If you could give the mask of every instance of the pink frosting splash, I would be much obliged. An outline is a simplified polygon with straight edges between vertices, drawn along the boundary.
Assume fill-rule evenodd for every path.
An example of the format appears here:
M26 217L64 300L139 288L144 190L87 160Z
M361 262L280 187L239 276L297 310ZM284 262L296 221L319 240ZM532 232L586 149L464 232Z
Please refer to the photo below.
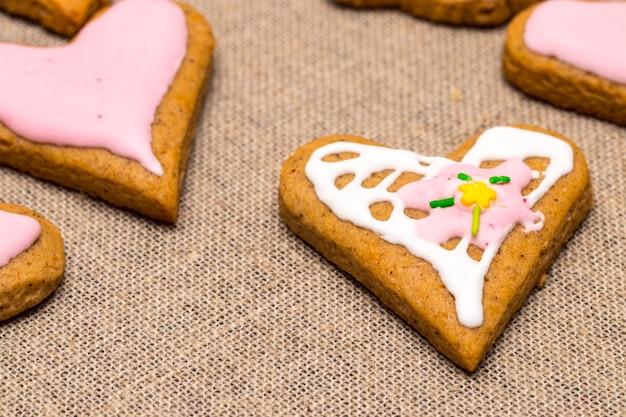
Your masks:
M125 0L116 4L85 27L70 44L55 48L40 48L0 43L0 121L20 136L35 142L67 146L104 148L115 154L138 161L148 170L158 175L162 175L162 168L152 151L152 125L156 110L174 77L186 52L187 30L184 14L178 6L166 0Z
M521 159L513 158L492 169L483 169L467 164L453 164L445 167L438 176L410 183L399 189L398 194L407 208L412 208L428 212L428 216L416 221L416 233L420 238L438 244L442 244L455 237L469 237L471 243L484 250L492 243L501 241L511 225L520 224L524 225L527 231L538 230L543 226L543 215L531 211L520 191L532 180L532 171ZM459 189L461 185L481 182L497 195L488 207L481 209L477 235L472 235L473 205L467 206L460 201L462 193ZM442 200L454 198L454 204L448 207L431 207L430 202ZM510 181L506 183L490 184L490 177L507 177ZM465 174L471 177L471 181L459 179L459 174Z
M41 233L41 227L38 221L28 216L20 215L3 211L0 211L0 267L6 265L12 259L32 246Z

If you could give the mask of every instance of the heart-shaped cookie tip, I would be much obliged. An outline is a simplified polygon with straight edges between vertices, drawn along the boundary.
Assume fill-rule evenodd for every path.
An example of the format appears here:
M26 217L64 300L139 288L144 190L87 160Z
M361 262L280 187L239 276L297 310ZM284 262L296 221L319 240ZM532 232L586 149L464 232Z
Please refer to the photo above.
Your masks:
M32 141L67 146L104 148L115 154L137 160L147 169L158 175L162 174L162 167L151 150L152 136L151 127L156 110L173 79L186 52L187 33L184 14L179 7L166 0L128 0L118 3L86 26L69 45L55 48L38 48L0 43L0 111L0 120L17 134Z
M65 266L65 257L62 237L58 229L47 220L33 211L24 207L0 202L0 321L6 320L36 305L46 298L57 288L61 281Z
M469 140L448 158L426 157L412 152L387 148L362 138L341 135L317 139L297 150L283 165L279 197L281 214L289 227L333 262L359 280L455 363L467 370L474 370L515 312L520 308L531 288L537 285L557 252L585 216L591 204L591 191L584 157L572 142L553 133L529 127L497 127Z
M46 49L0 44L0 55L3 61L10 58L10 65L0 67L0 163L70 188L80 190L118 206L129 208L147 217L168 222L176 222L180 194L197 122L208 87L211 65L211 56L215 43L210 26L201 14L188 5L164 0L124 0L103 11L68 45L60 48Z

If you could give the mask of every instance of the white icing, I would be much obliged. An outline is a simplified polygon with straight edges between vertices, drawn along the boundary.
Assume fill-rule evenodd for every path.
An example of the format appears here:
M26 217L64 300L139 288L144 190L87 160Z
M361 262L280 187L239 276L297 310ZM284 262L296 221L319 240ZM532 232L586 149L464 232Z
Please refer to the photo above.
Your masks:
M479 327L483 321L482 295L484 279L493 259L506 236L515 225L510 225L500 240L492 243L484 252L480 261L473 260L467 253L469 238L463 238L453 250L447 250L436 244L420 238L414 233L416 220L404 215L404 204L400 196L387 190L403 172L413 172L433 179L445 166L458 163L443 157L426 157L413 152L347 142L335 142L317 149L311 156L305 168L306 175L313 184L318 198L329 207L338 218L375 232L388 242L401 245L414 255L428 261L438 272L444 285L454 297L459 322L466 327ZM544 157L550 160L542 181L536 190L527 196L527 204L531 208L560 177L573 170L573 149L565 142L547 134L510 127L495 127L484 132L461 162L479 166L483 161L533 157ZM369 206L377 202L388 202L394 207L388 220L378 220L372 216ZM364 188L361 184L374 173L390 169L394 171L373 188ZM336 162L322 161L326 156L343 152L356 153L358 157ZM335 179L346 174L354 174L354 179L340 190L335 184Z

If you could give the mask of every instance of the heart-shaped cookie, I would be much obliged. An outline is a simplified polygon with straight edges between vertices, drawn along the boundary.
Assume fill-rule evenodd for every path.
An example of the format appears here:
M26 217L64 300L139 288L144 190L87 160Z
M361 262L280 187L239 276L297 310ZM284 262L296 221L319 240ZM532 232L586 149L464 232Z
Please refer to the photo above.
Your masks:
M72 36L82 27L92 14L102 7L109 3L109 0L0 0L0 10L4 10L9 13L28 18L33 20L50 30L65 36Z
M75 188L158 220L172 221L176 219L180 191L197 119L206 92L214 43L210 28L202 16L188 6L164 0L126 0L116 4L98 16L84 28L70 44L57 48L35 48L0 43L0 75L0 162L71 188Z
M458 25L483 26L494 26L504 23L521 10L540 0L334 0L338 3L355 7L367 8L374 7L397 7L417 17L424 18L434 22Z
M57 288L61 281L65 266L65 258L63 242L60 232L52 223L33 211L24 207L0 202L0 321L6 320L25 310L38 304Z
M584 156L572 142L558 135L532 127L495 127L467 141L447 158L422 156L413 152L391 149L363 138L338 135L317 139L295 151L283 165L279 190L280 213L289 227L326 257L356 278L430 341L438 350L462 368L473 372L534 286L542 286L547 268L591 207L591 189Z
M520 13L509 25L503 59L503 72L509 82L530 96L542 99L560 107L614 122L626 126L626 58L623 53L623 46L626 41L626 3L603 1L559 1L543 2Z

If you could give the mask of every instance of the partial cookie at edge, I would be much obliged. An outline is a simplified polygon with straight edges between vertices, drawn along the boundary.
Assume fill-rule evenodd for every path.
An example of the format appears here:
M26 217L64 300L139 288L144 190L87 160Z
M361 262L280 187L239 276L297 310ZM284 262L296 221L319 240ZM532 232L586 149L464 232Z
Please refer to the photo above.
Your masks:
M526 22L537 6L533 6L516 16L511 22L507 30L506 41L502 57L502 68L504 76L511 84L529 96L543 100L561 108L613 122L619 125L626 126L626 85L616 83L570 65L554 58L538 54L528 49L524 42L524 34Z
M30 19L40 24L46 28L61 35L69 37L75 35L92 15L99 9L107 5L110 0L0 0L0 10L3 10L10 14Z
M39 237L31 247L0 268L0 321L6 320L38 304L46 298L60 285L65 267L65 256L63 240L60 231L50 222L37 213L25 207L0 202L0 210L31 217L37 220L41 227L41 233Z
M500 25L506 22L514 15L526 7L541 0L333 0L338 3L349 6L362 8L385 7L397 7L417 17L426 19L435 22L456 25L483 26L487 27Z

